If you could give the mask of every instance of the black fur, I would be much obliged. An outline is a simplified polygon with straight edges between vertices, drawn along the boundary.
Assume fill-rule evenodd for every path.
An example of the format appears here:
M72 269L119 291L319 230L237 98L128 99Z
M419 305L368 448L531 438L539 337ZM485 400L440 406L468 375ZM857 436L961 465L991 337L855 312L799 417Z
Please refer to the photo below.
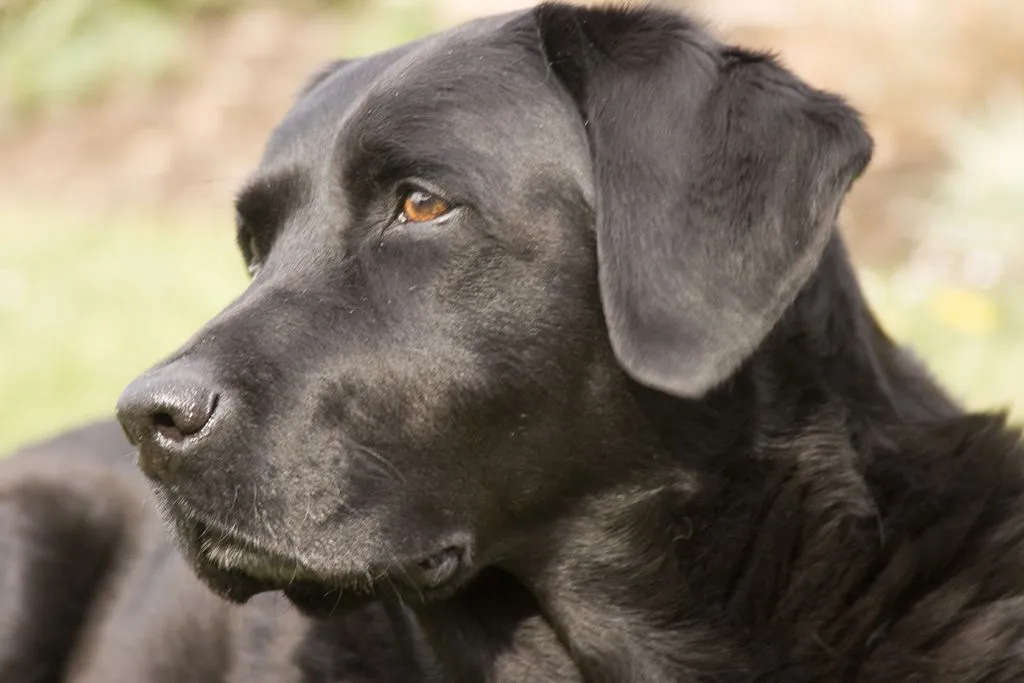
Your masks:
M317 76L270 139L261 167L239 197L239 243L255 277L249 288L174 355L128 387L118 408L153 490L116 458L108 425L52 445L50 455L22 454L0 469L1 597L0 681L583 681L599 683L683 681L1010 682L1024 677L1024 484L1019 436L997 416L965 414L914 359L885 337L865 304L834 224L841 198L868 161L871 144L855 112L838 99L807 87L770 57L719 44L690 19L662 10L586 9L553 4L476 22L366 59L337 63ZM454 208L445 217L423 224L397 220L403 195L415 186L440 195ZM151 500L161 507L180 554L163 539Z

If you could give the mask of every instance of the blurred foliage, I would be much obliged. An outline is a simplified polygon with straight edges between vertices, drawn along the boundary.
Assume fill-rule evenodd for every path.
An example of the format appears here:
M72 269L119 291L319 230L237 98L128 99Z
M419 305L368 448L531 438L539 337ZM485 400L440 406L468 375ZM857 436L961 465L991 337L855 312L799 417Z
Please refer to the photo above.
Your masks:
M941 380L948 383L969 405L986 408L1010 408L1018 419L1024 416L1024 156L1024 98L1019 91L1008 91L992 98L978 116L949 124L944 145L951 162L929 201L917 209L923 214L914 251L899 269L884 276L865 272L862 281L877 312L894 337L911 343L933 366Z
M911 261L911 267L931 259L931 268L941 270L940 276L982 288L989 287L1003 279L1024 278L1024 90L1008 89L990 98L979 115L947 125L945 149L950 158L950 168L943 176L933 200L923 207L924 219L918 235L919 246Z
M9 114L20 115L33 112L50 105L62 105L98 90L116 79L148 78L161 73L171 66L179 35L168 14L151 3L126 0L50 0L45 2L22 3L5 11L0 24L0 92L5 100L0 103Z
M253 4L244 0L16 0L0 8L0 111L11 117L24 117L54 107L60 107L100 93L108 86L116 82L153 79L173 71L183 54L182 32L189 22ZM350 0L294 0L291 4L296 7L336 6L350 4Z

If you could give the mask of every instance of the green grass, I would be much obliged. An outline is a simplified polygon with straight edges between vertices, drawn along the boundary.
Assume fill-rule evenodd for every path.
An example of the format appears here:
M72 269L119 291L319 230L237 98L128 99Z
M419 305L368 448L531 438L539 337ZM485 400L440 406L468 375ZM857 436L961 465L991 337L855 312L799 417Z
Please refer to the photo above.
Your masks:
M245 287L244 270L234 248L231 224L186 225L135 217L90 221L48 210L0 210L0 385L0 452L90 418L109 415L122 388L137 374L173 350ZM1010 407L1018 420L1024 413L1024 291L1008 289L983 293L942 287L926 288L904 279L864 273L864 285L886 327L900 339L912 342L954 392L975 408Z

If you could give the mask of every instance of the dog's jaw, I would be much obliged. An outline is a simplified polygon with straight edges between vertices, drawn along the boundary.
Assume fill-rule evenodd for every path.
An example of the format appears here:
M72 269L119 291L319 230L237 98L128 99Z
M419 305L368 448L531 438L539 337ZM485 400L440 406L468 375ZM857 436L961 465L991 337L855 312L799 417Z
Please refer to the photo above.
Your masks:
M332 617L379 599L394 600L415 604L446 599L473 577L472 542L466 534L454 534L438 545L436 550L400 556L384 553L377 557L368 557L341 570L326 571L305 561L300 552L286 553L227 526L209 523L180 501L170 505L164 502L162 511L181 553L211 590L231 602L244 603L258 593L280 591L301 611L314 618Z

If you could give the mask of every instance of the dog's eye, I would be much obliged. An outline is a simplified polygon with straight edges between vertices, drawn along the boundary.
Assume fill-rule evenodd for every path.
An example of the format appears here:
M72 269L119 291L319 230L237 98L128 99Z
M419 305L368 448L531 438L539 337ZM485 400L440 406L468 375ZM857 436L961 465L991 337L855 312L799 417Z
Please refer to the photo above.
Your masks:
M246 244L246 248L248 259L247 269L250 277L254 277L258 271L262 263L262 256L257 239L254 237L249 237Z
M239 222L239 226L237 238L250 277L255 277L261 266L264 256L258 239L245 228L243 223Z
M250 277L255 277L261 266L261 262L257 253L254 248L253 252L253 256L250 260L247 266L247 270Z
M400 218L403 222L420 223L427 222L440 217L449 212L451 208L445 200L438 196L423 190L413 190L405 195L402 204L402 210Z

